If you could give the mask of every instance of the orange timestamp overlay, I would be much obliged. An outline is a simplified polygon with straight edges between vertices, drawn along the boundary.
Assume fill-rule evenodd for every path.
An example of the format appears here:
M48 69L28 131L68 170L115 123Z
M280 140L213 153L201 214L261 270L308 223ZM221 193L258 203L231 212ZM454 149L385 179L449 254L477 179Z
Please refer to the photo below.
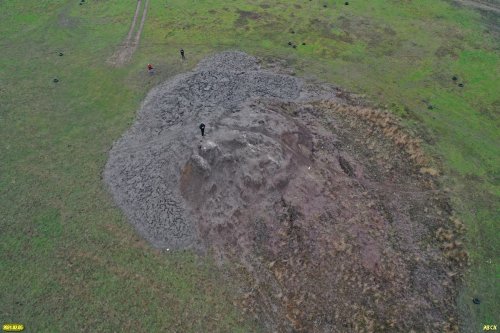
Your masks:
M18 332L23 331L25 327L24 326L23 324L15 323L8 323L2 325L3 331L8 332Z
M496 331L497 329L497 325L484 325L483 327L483 331Z

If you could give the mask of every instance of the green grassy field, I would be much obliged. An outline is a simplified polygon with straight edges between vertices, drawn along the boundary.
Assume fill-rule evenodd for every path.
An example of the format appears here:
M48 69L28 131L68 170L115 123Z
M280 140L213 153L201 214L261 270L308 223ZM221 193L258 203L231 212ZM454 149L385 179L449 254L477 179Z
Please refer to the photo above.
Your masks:
M498 240L500 215L500 170L499 89L500 65L498 16L481 14L440 0L400 1L387 0L353 1L346 7L343 1L254 0L248 1L152 0L140 44L130 64L114 69L105 62L127 35L136 1L86 0L84 6L69 0L21 1L0 1L0 322L24 322L28 332L126 331L207 332L253 332L259 329L231 304L234 288L212 262L187 253L163 254L148 247L135 233L115 207L100 177L111 145L132 122L140 102L151 87L169 77L192 68L201 58L215 51L239 49L261 57L280 57L296 68L299 75L335 83L355 92L365 94L369 100L398 114L409 127L425 140L428 152L434 156L443 174L442 181L451 191L455 210L468 226L467 242L471 262L459 300L466 331L480 331L483 324L500 324L500 249ZM147 62L156 65L157 75L150 77L145 70ZM180 62L178 48L186 49L187 62ZM297 50L287 46L288 40L298 44ZM471 303L473 297L481 298L480 306ZM462 89L450 79L455 74Z

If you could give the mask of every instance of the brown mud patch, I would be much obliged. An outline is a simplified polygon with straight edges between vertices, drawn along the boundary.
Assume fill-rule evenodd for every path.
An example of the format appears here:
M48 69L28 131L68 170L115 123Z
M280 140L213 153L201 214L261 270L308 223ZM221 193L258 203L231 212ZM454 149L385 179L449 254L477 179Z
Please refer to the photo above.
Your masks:
M238 19L234 23L236 27L245 27L248 23L249 20L254 20L252 21L258 20L262 17L261 14L257 13L257 12L241 10L237 10L237 14L239 15Z
M455 332L459 329L455 307L456 284L460 282L460 269L468 260L460 239L464 226L455 219L446 193L440 190L436 175L418 140L408 133L391 114L369 108L354 96L333 86L313 84L288 75L272 66L263 69L256 59L240 52L225 52L202 61L193 72L183 74L157 87L148 95L133 126L112 148L104 177L116 201L140 233L154 245L161 248L192 248L202 254L208 254L234 267L232 278L240 280L241 294L236 296L236 304L255 317L267 332ZM201 121L207 125L204 138L199 133L198 126Z

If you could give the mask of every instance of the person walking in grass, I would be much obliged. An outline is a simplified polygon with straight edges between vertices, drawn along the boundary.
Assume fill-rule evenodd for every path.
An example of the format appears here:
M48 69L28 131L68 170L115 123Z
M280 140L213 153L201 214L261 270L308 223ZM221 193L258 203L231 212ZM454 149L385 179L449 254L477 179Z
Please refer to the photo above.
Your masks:
M153 74L154 68L152 65L153 64L148 64L147 66L149 74Z
M183 49L181 49L180 52L182 60L185 60L185 53Z

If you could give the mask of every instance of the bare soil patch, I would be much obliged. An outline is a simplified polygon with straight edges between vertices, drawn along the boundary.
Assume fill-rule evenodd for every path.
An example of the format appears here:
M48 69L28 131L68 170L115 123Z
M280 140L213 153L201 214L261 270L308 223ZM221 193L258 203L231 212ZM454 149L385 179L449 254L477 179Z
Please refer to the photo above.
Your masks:
M371 109L354 96L333 86L313 84L286 74L275 65L264 68L257 59L240 52L224 52L202 61L194 71L177 76L153 89L146 98L133 125L111 149L104 177L116 201L139 232L156 247L174 249L190 248L233 264L235 277L241 279L242 291L235 302L244 310L254 314L268 332L456 332L455 287L460 275L459 267L468 259L459 240L464 226L454 218L445 192L441 191L433 176L438 172L430 167L418 141L407 134L391 114ZM205 137L201 137L198 124L206 124Z
M238 10L237 12L239 15L238 19L235 22L235 26L238 27L243 27L247 25L248 24L248 20L258 20L261 18L261 14L254 12L250 11Z

